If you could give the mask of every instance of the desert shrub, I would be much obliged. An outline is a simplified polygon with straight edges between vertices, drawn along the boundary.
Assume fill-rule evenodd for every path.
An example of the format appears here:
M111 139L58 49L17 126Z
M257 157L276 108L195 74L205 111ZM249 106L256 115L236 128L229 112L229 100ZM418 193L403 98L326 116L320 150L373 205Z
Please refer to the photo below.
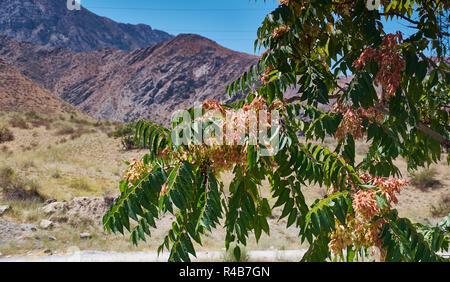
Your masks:
M36 120L32 120L31 123L33 126L34 127L39 127L43 126L44 127L48 130L52 128L51 121L50 121L46 119L38 119Z
M12 127L23 129L28 129L30 128L27 122L23 118L18 115L13 115L9 122Z
M126 136L122 138L121 137L121 142L123 149L129 151L127 150L132 150L137 148L137 145L135 140L133 136Z
M84 178L76 178L72 180L69 186L74 189L79 190L85 191L89 191L91 190L91 186L89 182Z
M111 137L118 138L133 135L135 134L135 128L136 124L134 123L128 123L120 125L111 135L113 136Z
M42 119L42 117L37 113L33 111L29 112L28 111L25 115L27 119L32 120Z
M432 206L431 211L432 216L438 218L443 217L449 214L450 214L450 195L445 195L444 197L440 198L437 204Z
M410 183L414 186L418 188L423 190L424 189L432 187L440 184L440 181L435 178L437 174L436 170L432 168L427 168L423 170L411 173L410 178Z
M54 170L51 174L51 177L57 179L61 178L61 173L59 169Z
M48 130L51 129L51 121L46 119L38 119L34 120L30 121L30 122L34 128L43 126L44 127Z
M38 141L34 141L30 143L30 147L35 148L39 146L39 142Z
M14 140L14 136L12 132L6 127L0 127L0 143L9 142Z
M36 167L35 163L31 160L27 160L23 162L22 167L24 169L33 168L31 167Z
M224 261L227 262L244 262L248 261L248 254L247 250L245 246L241 245L232 244L228 250L224 254Z
M71 123L72 122L76 124L83 125L94 125L89 121L84 119L78 118L75 118L71 119Z
M69 135L71 140L77 139L85 134L92 133L96 131L89 128L86 128L84 124L80 123L78 123L75 127L68 125L64 124L58 125L59 129L56 131L55 135L60 136Z
M42 126L46 128L47 130L51 129L52 120L43 117L35 112L29 112L25 115L26 117L28 122L31 123L34 128L40 127Z
M9 150L8 146L4 145L1 147L0 146L0 151L4 153L8 153L9 151Z
M16 174L16 173L11 167L0 168L0 187L2 187L3 196L7 201L18 202L22 201L25 202L42 202L46 199L39 192L40 185L36 182Z
M75 129L73 127L69 126L64 126L56 131L56 135L70 135L75 133Z
M112 132L108 134L109 137L120 138L121 138L121 143L122 145L124 150L131 150L136 149L141 147L135 138L134 138L136 130L136 124L134 123L125 123L127 124L122 124L117 126L115 131Z
M96 131L90 130L82 126L78 126L70 136L71 140L74 140L84 135L84 134L93 133Z

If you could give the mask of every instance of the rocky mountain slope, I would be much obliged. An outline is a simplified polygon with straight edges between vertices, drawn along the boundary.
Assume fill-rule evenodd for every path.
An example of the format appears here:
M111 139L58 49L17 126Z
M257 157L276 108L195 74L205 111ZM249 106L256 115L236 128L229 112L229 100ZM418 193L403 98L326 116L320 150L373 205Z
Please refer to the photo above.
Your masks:
M68 10L66 0L0 0L0 33L25 41L44 46L58 46L67 48L74 51L88 51L97 50L108 47L126 50L133 50L154 45L163 41L169 40L174 37L163 31L153 30L150 26L142 24L136 25L118 23L107 18L99 16L83 8L79 10Z
M224 89L226 85L238 77L259 59L255 56L236 52L222 47L210 40L197 35L186 34L180 35L169 41L160 43L154 46L131 51L119 50L110 48L89 52L73 52L63 48L37 46L0 35L0 57L16 68L23 74L51 91L78 108L97 118L115 121L126 121L147 118L162 122L168 121L172 112L177 109L192 106L194 102L209 99L228 101Z
M55 96L50 92L41 87L40 85L25 77L19 72L0 59L0 110L7 112L20 112L24 113L34 111L32 112L43 113L47 115L52 115L66 113L74 113L78 112L75 108L61 99Z

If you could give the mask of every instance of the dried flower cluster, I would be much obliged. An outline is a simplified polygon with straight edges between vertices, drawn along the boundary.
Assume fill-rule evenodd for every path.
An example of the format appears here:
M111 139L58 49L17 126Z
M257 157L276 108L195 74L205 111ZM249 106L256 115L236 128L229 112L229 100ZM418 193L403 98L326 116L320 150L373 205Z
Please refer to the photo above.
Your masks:
M258 135L263 126L268 131L270 130L272 114L270 111L273 107L277 108L285 106L280 100L275 100L270 108L265 99L257 96L250 104L245 104L241 110L235 110L225 107L215 100L210 100L204 101L202 107L205 112L199 119L209 121L214 120L216 127L221 132L211 132L209 138L204 134L201 142L192 142L188 147L177 152L172 152L167 148L160 152L159 156L164 159L170 159L189 160L189 156L196 156L197 161L208 163L213 171L218 172L232 169L236 165L245 165L247 161L247 149L249 145L254 145L258 146L261 140ZM264 145L270 150L271 148L268 140Z
M133 183L141 178L144 174L149 172L149 168L145 167L145 166L142 161L136 160L138 159L133 159L129 166L125 171L125 173L124 178L128 180L131 183Z
M338 221L335 222L336 230L330 235L330 239L329 247L331 251L335 254L339 254L349 246L353 245L358 248L380 247L380 243L378 237L381 228L384 220L379 220L373 223L362 221L354 217L348 216L346 220L346 224L344 226Z
M269 81L270 79L270 73L275 69L271 66L266 66L264 71L264 75L262 76L261 80L265 86Z
M339 113L343 114L343 118L337 129L335 133L335 139L342 140L347 134L351 134L355 140L361 139L367 134L363 130L362 122L367 119L372 123L377 122L379 123L383 121L384 115L373 108L363 109L365 108L360 107L355 111L349 106L341 103L337 103L332 107L332 112Z
M276 39L282 37L288 32L290 31L290 27L286 25L281 25L277 27L276 27L273 32L272 34L272 38Z
M281 4L285 4L283 5L289 6L290 0L279 0L278 3Z
M330 249L336 254L338 254L349 246L353 244L358 248L380 247L379 235L384 222L382 218L375 220L375 217L390 209L390 205L397 202L396 194L400 193L401 189L408 184L407 180L383 177L378 177L368 174L363 174L359 176L363 183L366 183L376 187L376 189L369 189L363 190L359 189L352 195L353 201L353 209L355 213L347 215L346 225L342 225L339 221L336 221L336 231L330 235L331 240L329 244ZM385 197L388 207L381 208L378 204L375 198L378 192Z
M394 204L398 203L398 199L396 198L396 194L399 194L403 187L408 185L408 181L403 179L392 178L382 177L373 176L369 174L360 175L360 179L365 183L372 182L372 185L378 187L383 195L389 203L394 203Z
M305 8L306 4L310 2L310 0L296 0L298 1L292 0L279 0L278 3L284 5L292 7L300 16Z
M333 2L333 4L335 8L336 13L342 16L350 16L351 13L350 13L353 8L353 7L357 1L358 0L350 0L352 1L346 0L342 0L342 2L336 1Z
M386 100L393 96L401 83L401 74L404 69L406 64L401 55L401 50L402 36L400 32L395 33L397 34L388 34L383 40L381 46L377 49L370 47L365 48L365 49L360 56L353 64L356 70L358 70L365 66L370 62L377 62L379 69L374 81L382 87Z

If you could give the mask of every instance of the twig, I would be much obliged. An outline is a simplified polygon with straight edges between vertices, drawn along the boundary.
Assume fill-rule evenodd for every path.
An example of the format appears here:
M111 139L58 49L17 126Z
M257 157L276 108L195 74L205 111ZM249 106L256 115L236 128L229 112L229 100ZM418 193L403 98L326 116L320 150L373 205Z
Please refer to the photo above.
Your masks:
M410 18L398 13L394 12L391 12L387 13L379 13L379 15L384 16L396 16L401 18L413 24L418 25L419 23L420 22L410 19Z
M450 140L438 133L434 131L421 122L418 122L415 127L419 130L436 140L440 142L440 144L441 144L447 148L447 149L450 148ZM374 109L384 114L389 115L389 111L379 105L374 105Z

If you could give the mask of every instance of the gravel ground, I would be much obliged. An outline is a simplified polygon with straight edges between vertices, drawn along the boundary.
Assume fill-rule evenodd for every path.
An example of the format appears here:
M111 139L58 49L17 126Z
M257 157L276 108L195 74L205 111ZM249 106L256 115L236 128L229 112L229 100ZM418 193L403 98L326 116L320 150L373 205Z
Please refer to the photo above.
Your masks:
M4 220L0 219L0 242L5 241L17 240L21 239L25 236L29 235L36 231L37 231L37 227L35 225L31 224L21 224L9 222Z

